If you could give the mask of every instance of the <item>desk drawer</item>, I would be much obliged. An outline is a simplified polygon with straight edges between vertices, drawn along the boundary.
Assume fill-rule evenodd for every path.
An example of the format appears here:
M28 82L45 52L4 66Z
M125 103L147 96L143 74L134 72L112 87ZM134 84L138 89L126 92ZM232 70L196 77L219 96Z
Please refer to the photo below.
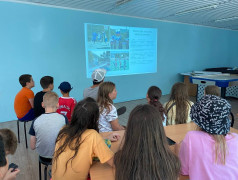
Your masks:
M203 80L196 79L192 79L193 84L203 85L207 86L210 85L214 85L217 83L215 81Z

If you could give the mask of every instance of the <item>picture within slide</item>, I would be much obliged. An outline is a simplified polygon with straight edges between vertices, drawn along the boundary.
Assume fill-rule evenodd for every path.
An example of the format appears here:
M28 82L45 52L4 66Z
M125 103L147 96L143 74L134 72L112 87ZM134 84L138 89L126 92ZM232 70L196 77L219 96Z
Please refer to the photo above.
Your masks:
M153 73L157 72L157 29L153 28L126 27L122 26L117 26L85 23L85 42L86 58L87 78L90 78L92 73L95 69L102 68L107 70L106 76L115 76L136 74Z

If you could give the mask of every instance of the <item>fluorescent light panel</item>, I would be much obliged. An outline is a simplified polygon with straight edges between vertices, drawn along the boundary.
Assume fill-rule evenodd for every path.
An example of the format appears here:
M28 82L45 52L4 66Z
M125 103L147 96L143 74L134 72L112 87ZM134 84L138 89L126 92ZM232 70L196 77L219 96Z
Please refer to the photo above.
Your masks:
M176 16L177 15L183 15L197 12L204 11L202 10L214 9L218 7L218 5L214 4L216 5L211 5L198 8L195 8L183 11L173 14Z
M215 20L215 22L219 22L230 21L238 19L238 16L234 16L232 17L224 18Z

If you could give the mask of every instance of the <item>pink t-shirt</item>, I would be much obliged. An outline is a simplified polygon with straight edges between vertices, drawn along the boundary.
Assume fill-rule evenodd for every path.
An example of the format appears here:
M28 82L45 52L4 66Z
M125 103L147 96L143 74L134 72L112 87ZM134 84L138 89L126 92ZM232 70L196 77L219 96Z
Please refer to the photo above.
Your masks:
M222 180L226 179L233 180L238 180L238 134L233 133L226 135L226 139L228 152L226 156L226 164L224 165L215 163L215 142L213 138L207 133L202 131L189 131L186 135L182 143L180 148L179 157L181 161L181 175L189 175L191 180Z

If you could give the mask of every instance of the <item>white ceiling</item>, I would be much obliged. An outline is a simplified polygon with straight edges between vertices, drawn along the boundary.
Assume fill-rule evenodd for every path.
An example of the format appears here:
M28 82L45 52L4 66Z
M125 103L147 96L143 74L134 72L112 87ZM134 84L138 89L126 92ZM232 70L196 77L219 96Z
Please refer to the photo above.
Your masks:
M207 26L234 30L238 30L238 0L16 0L13 2L25 2L32 3L40 5L49 5L66 8L71 8L90 11L106 13L127 16L145 18L156 20L161 20L175 22Z

